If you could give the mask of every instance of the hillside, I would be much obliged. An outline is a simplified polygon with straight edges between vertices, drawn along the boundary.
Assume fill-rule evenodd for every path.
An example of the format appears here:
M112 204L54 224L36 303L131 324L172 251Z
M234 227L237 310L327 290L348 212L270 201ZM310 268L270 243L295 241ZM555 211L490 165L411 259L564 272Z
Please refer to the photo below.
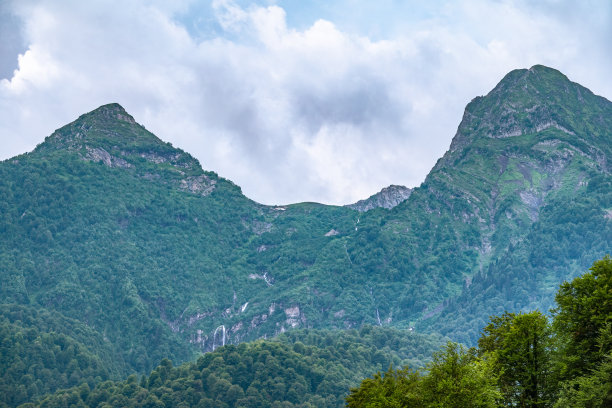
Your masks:
M439 338L385 328L365 326L358 331L333 332L316 330L296 330L272 340L263 340L237 345L228 345L206 354L194 362L175 367L170 360L164 358L159 366L139 379L134 375L121 382L103 382L94 387L84 385L50 395L34 404L25 404L23 408L35 406L102 406L106 404L125 406L188 406L228 408L233 407L320 407L339 408L345 406L344 399L350 388L356 386L362 378L372 372L404 364L419 367L441 343Z
M612 104L549 67L538 66L511 72L487 95L470 102L448 152L439 160L422 185L411 190L408 198L389 210L376 207L362 213L352 208L303 203L280 207L260 205L244 196L236 184L202 168L195 158L152 135L117 104L105 105L52 133L34 151L0 162L0 265L3 336L17 340L19 332L32 330L28 341L58 335L88 362L85 378L123 378L133 372L146 373L166 357L179 364L224 345L274 336L298 328L348 329L371 325L413 328L418 332L447 334L455 340L473 344L492 313L550 307L556 285L588 267L612 249L612 188L609 161L612 145ZM66 329L41 325L39 318L15 319L15 308L26 314L72 322ZM57 386L72 386L69 376Z
M517 70L510 73L485 97L476 99L469 104L450 149L432 170L424 185L430 192L449 191L465 209L454 213L479 223L480 241L476 274L467 280L464 291L444 312L434 326L449 334L470 333L469 337L456 337L473 344L478 330L487 321L485 316L510 311L538 309L546 311L553 306L553 293L559 283L576 275L612 250L612 225L609 214L612 192L609 158L612 151L612 103L569 80L560 72L541 66L535 66L528 70Z

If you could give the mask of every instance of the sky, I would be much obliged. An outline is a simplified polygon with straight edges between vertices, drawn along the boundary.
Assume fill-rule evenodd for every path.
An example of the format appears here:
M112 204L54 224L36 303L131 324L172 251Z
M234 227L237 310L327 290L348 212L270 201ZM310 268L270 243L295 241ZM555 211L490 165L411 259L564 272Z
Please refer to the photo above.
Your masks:
M203 167L235 182L249 198L268 205L310 201L339 205L355 202L391 184L417 187L450 145L467 103L475 97L487 94L510 70L541 64L553 67L598 94L612 100L612 2L608 0L476 0L454 1L340 0L336 1L268 0L253 1L239 0L61 0L0 0L0 161L31 150L56 129L103 104L118 102L150 132L197 157Z

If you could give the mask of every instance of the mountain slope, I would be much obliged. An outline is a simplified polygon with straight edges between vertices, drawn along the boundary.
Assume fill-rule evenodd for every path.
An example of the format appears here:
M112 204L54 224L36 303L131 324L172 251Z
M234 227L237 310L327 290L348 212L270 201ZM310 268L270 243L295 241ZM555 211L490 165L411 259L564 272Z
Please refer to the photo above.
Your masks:
M341 333L315 330L307 331L298 330L273 340L263 340L222 347L201 357L197 361L176 367L165 358L158 367L139 381L136 376L131 376L124 382L105 382L92 389L82 386L60 391L26 407L41 406L46 407L68 404L86 407L102 406L106 404L125 406L166 406L232 407L345 407L345 400L350 388L356 386L364 376L376 371L382 371L391 366L414 363L415 359L439 347L439 339L433 337L399 331L393 329L365 326L358 331L354 330ZM423 361L417 360L416 368L422 366Z
M201 168L196 159L149 133L117 104L102 106L53 133L33 151L0 163L0 297L5 303L71 319L99 336L117 357L101 360L110 378L150 370L165 356L179 363L223 345L272 336L297 328L354 328L365 324L413 327L422 332L440 331L467 343L473 342L490 314L549 306L557 283L585 269L612 249L612 188L608 160L612 146L612 104L549 68L537 66L509 73L490 94L471 101L448 152L441 158L421 186L412 190L408 198L389 210L378 207L362 213L350 208L303 203L280 207L263 206L248 199L235 184ZM96 357L101 355L88 339L75 333L62 333ZM36 320L22 325L38 329Z
M487 315L510 310L537 308L548 309L552 304L552 295L557 284L575 275L612 249L611 225L605 211L611 200L609 157L612 152L612 103L573 83L556 70L541 66L535 66L528 70L517 70L510 73L485 97L477 98L469 104L450 149L431 171L423 186L437 196L445 196L451 212L468 220L476 220L480 230L479 263L475 277L466 279L466 291L435 326L449 333L463 333L462 340L473 342ZM454 209L457 204L464 207L460 212Z
M348 205L346 206L362 212L364 212L376 208L382 208L391 209L407 199L410 195L412 191L411 189L404 186L395 185L391 185L384 188L379 192L366 199L360 200L353 204Z

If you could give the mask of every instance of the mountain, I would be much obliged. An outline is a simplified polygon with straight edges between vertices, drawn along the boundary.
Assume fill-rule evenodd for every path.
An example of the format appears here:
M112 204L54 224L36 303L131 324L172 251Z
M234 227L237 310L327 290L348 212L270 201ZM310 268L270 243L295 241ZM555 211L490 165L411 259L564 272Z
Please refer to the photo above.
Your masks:
M462 121L449 150L433 169L422 187L436 196L454 197L452 202L446 198L450 212L478 225L479 237L476 247L478 260L474 276L467 278L463 294L451 301L433 327L449 334L474 333L463 341L473 342L478 329L487 320L483 313L496 314L509 310L547 309L553 306L552 295L557 284L578 274L598 258L610 253L612 246L612 227L608 213L612 197L609 157L612 152L612 103L576 83L570 82L561 72L542 66L512 71L487 96L474 99L467 107Z
M391 185L384 188L379 192L366 199L360 200L353 204L348 205L346 206L361 212L365 212L375 208L380 208L391 209L407 199L410 195L413 189L398 185Z
M297 328L351 329L367 324L443 334L472 345L491 313L550 307L558 283L581 272L612 249L612 183L608 159L612 145L612 103L571 81L554 69L536 66L511 72L487 95L470 101L448 152L439 160L422 185L410 191L409 197L391 209L373 208L363 213L353 208L307 203L266 207L246 198L236 184L202 168L195 158L152 135L117 104L104 105L56 131L31 152L0 162L0 300L0 317L8 343L22 344L19 333L28 332L29 359L47 367L36 339L51 336L50 344L62 343L85 362L85 378L122 378L133 372L146 373L165 357L181 363L224 345L271 337ZM67 375L56 386L76 386ZM40 326L48 315L58 324ZM380 195L389 204L393 190Z
M279 336L273 340L258 341L222 347L201 357L196 361L176 367L167 358L147 376L130 376L125 381L105 382L93 387L86 385L59 391L36 402L21 407L69 405L87 407L109 405L132 406L160 406L237 407L268 408L277 407L303 407L340 408L345 406L345 398L351 387L355 387L363 377L375 371L382 371L391 366L420 363L418 358L438 347L439 339L392 329L365 325L359 330L337 331L297 330Z
M260 206L244 197L237 186L211 172L205 172L193 157L163 142L139 125L117 104L101 107L56 131L32 152L3 162L0 168L3 177L0 188L3 218L1 246L3 279L6 283L1 289L3 300L36 309L43 308L80 321L114 345L118 367L126 366L128 371L149 369L162 358L190 359L195 351L176 332L171 321L181 314L191 299L202 309L222 295L231 298L233 293L213 290L215 277L223 278L221 262L231 262L232 243L241 244L245 240L249 226L244 225L243 218L256 218Z

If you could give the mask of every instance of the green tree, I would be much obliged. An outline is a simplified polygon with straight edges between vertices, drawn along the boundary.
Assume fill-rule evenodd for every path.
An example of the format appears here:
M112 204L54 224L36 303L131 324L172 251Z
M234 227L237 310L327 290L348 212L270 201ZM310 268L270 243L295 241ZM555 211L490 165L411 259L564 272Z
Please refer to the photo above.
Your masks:
M516 315L512 313L506 313L501 316L495 316L491 318L491 322L483 330L483 334L479 340L479 354L491 360L494 367L499 376L499 384L502 395L502 404L506 406L535 407L546 407L552 404L553 382L551 372L551 353L552 341L550 328L546 317L538 311Z
M569 282L562 284L556 297L558 306L555 310L553 326L557 335L559 346L557 357L557 367L561 380L559 398L555 406L557 408L568 406L577 407L612 407L612 261L609 256L605 258L594 263L589 272Z
M410 407L424 407L421 394L422 377L419 373L408 369L398 370L393 370L391 366L385 374L378 373L372 378L368 378L362 381L361 386L352 389L346 400L348 408L368 408L387 407L391 408Z
M562 384L559 398L555 404L555 408L563 408L567 407L580 408L602 408L612 406L612 357L608 355L600 365L590 374Z
M553 326L559 341L559 370L562 379L571 379L588 373L598 365L611 350L609 343L601 345L600 337L607 324L612 323L612 259L608 256L594 263L589 272L561 285L555 299L558 306L553 312L554 316Z
M422 390L426 407L452 408L473 407L496 407L496 401L500 396L496 383L496 377L491 363L487 360L478 358L475 349L466 349L464 346L449 342L444 349L434 354L432 362L427 366L429 373L423 380Z

